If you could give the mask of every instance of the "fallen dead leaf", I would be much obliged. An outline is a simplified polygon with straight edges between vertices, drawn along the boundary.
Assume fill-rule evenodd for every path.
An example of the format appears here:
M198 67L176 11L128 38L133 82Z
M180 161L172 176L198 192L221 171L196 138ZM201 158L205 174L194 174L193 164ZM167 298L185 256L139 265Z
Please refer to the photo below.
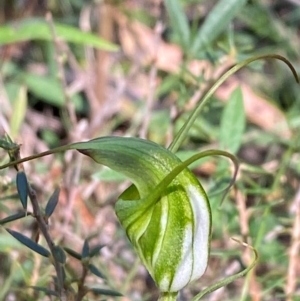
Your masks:
M120 12L116 11L115 16L115 20L119 28L119 37L124 53L134 61L138 61L142 65L147 65L151 64L155 61L157 68L171 73L175 73L179 71L183 55L181 49L178 45L165 43L165 42L161 40L157 44L157 37L154 30L137 21L132 21Z

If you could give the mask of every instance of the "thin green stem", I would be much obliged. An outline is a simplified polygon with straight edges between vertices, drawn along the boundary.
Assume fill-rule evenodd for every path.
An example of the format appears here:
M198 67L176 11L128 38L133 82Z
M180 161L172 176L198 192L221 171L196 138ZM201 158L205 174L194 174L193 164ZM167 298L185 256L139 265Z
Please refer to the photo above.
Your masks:
M33 155L19 159L12 161L9 162L1 166L0 165L0 170L8 167L15 166L19 165L20 164L31 160L49 155L56 153L61 152L72 149L71 146L72 145L65 145L63 146L51 149L47 151L34 155Z
M50 235L48 230L48 226L41 212L40 205L39 207L39 202L37 199L36 193L29 183L28 182L28 187L29 189L28 194L33 208L34 216L38 224L40 230L43 235L52 254L53 262L54 267L56 271L58 282L57 280L58 288L58 292L60 297L63 297L64 293L63 284L64 284L63 269L61 265L55 258L54 253L54 249L55 245Z
M178 292L173 293L171 292L164 292L163 294L162 292L158 300L159 301L175 301L177 300Z
M232 238L234 240L251 249L252 250L254 254L254 258L250 265L245 269L238 273L221 280L210 286L205 289L195 296L191 301L197 301L199 300L206 295L218 289L227 285L232 282L238 278L245 276L256 264L258 260L258 254L256 250L256 249L245 243L239 241L239 240Z
M192 113L189 118L180 130L169 147L170 150L174 153L176 152L186 137L188 132L199 114L210 98L223 83L233 74L242 68L253 62L257 60L264 59L277 59L283 61L289 67L293 74L297 82L299 83L299 79L296 71L292 65L288 60L281 56L276 54L265 55L255 56L248 59L235 65L232 68L219 78L199 102L197 106Z
M149 204L145 205L146 206L151 205L158 200L164 191L166 186L170 184L176 176L191 164L196 161L202 158L209 156L223 156L229 158L234 164L234 174L228 186L225 190L221 202L221 204L230 189L234 183L236 179L238 171L239 166L239 162L237 158L233 155L225 151L213 149L214 150L207 150L200 153L194 155L177 166L171 171L169 173L156 187L152 193L151 191L151 196L149 199Z

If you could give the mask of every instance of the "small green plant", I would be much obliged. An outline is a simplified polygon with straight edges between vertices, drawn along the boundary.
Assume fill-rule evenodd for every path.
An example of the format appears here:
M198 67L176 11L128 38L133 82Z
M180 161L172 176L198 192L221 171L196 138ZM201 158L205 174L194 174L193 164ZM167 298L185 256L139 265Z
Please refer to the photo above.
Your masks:
M48 259L55 269L56 275L53 279L53 283L52 288L36 286L29 286L32 290L43 292L47 295L57 297L60 299L64 296L71 300L82 300L90 291L96 295L117 296L121 296L122 294L105 286L101 287L93 286L89 286L85 284L85 280L88 274L92 274L100 278L105 282L106 277L91 261L99 255L99 251L105 246L99 244L90 249L88 240L85 239L81 254L67 247L63 248L55 243L48 231L49 226L48 222L56 208L59 198L60 188L56 189L48 200L44 209L41 208L40 203L33 188L29 183L22 164L19 164L14 166L17 171L16 180L16 184L19 197L23 210L9 216L0 221L0 225L4 225L10 222L29 216L35 219L36 225L38 229L34 239L28 237L19 232L5 227L6 231L21 243L36 253ZM67 277L66 267L66 254L78 260L82 267L82 274L76 278ZM1 140L1 147L7 150L10 158L13 161L19 157L19 146L14 143L7 135L4 140ZM44 237L48 247L48 249L38 243L40 234ZM27 211L27 201L29 197L34 212ZM75 283L77 287L76 291L73 288Z
M103 137L88 141L75 143L59 147L39 154L24 158L19 157L19 146L12 142L8 136L0 141L0 146L8 152L10 158L10 162L1 166L0 170L13 165L17 170L17 176L16 185L23 209L20 213L11 215L0 221L2 225L29 215L36 219L37 227L48 243L48 249L38 244L38 240L34 241L20 233L7 228L7 231L23 244L35 252L49 259L55 267L56 275L54 279L53 288L32 287L36 290L40 290L61 300L83 300L89 291L102 295L121 296L118 292L112 290L86 286L85 281L87 273L91 272L102 279L103 274L90 262L102 246L97 246L91 250L86 239L80 254L69 248L64 248L54 243L47 230L47 223L55 209L58 201L59 190L55 191L47 203L43 213L34 191L28 182L22 164L23 162L59 152L70 150L76 150L90 157L99 164L105 165L123 174L130 179L133 184L121 194L115 208L119 220L133 246L161 292L160 300L176 300L179 291L191 282L201 277L206 270L210 247L211 231L211 215L209 201L205 192L200 183L187 167L195 161L208 156L224 156L230 159L235 165L235 172L225 194L235 181L238 168L238 159L233 155L223 150L210 150L198 153L183 161L179 160L175 154L186 137L188 132L203 108L217 88L231 75L243 67L257 60L271 58L281 60L289 66L297 82L299 81L295 69L286 59L278 55L263 55L250 58L234 66L222 76L208 91L198 103L195 109L182 127L169 147L165 148L150 141L137 138L111 137ZM199 293L192 300L199 300L205 295L243 276L252 269L257 260L257 253L255 249L243 243L254 251L254 258L251 264L242 271L213 284ZM82 276L77 279L70 279L65 272L66 253L80 261L83 268ZM28 196L32 204L33 212L27 212L27 200ZM77 283L77 289L73 288L73 283Z

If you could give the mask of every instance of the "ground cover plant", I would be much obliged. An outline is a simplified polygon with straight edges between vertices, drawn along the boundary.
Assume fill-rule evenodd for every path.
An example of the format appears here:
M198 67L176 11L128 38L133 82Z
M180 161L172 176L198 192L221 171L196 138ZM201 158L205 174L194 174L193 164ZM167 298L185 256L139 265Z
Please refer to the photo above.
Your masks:
M179 295L179 300L197 300L206 293L202 300L299 300L299 260L300 222L298 142L299 138L299 88L296 84L299 61L297 27L300 9L296 1L110 1L100 3L74 1L22 4L12 1L2 3L0 32L1 56L1 167L14 166L17 172L12 168L1 169L0 234L0 300L56 300L62 296L68 300L157 300L159 292L141 261L145 264L162 293L161 300L174 300L173 284L167 289L143 254L150 251L135 241L135 233L128 225L119 200L116 211L123 228L117 220L114 207L119 195L126 200L156 194L155 203L169 186L168 181L186 181L189 166L202 185L208 197L212 217L211 236L204 248L210 249L208 265L203 276L182 289ZM155 178L145 171L153 169L157 159L172 162L166 174L155 171ZM128 169L129 163L133 171L130 179L139 190L132 189L126 176L112 171ZM137 160L144 149L156 156L154 161ZM112 169L105 168L76 152L66 149L76 149ZM166 157L175 155L183 161L179 165ZM134 145L134 161L129 161L129 150ZM220 280L227 277L226 285L218 290ZM36 158L50 148L51 156ZM235 164L230 164L218 155L230 157ZM108 151L103 143L108 138L90 139L109 136ZM141 209L129 209L129 218ZM247 247L241 246L230 238L235 237ZM154 143L140 145L141 138ZM24 162L7 163L8 156L11 162L24 158ZM239 172L232 168L239 161ZM242 277L233 281L234 273ZM127 239L124 229L135 250Z

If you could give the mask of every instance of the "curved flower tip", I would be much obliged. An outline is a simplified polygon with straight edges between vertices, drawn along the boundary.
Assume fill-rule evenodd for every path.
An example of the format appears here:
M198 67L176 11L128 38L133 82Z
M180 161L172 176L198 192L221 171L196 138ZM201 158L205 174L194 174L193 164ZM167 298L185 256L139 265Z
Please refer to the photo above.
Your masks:
M208 199L200 183L187 167L170 151L150 141L135 138L105 137L96 139L76 147L79 151L91 157L97 162L107 166L128 176L133 183L119 198L115 208L117 215L129 238L160 290L170 296L184 287L190 282L201 277L206 270L209 253L209 247L211 227L211 214Z

